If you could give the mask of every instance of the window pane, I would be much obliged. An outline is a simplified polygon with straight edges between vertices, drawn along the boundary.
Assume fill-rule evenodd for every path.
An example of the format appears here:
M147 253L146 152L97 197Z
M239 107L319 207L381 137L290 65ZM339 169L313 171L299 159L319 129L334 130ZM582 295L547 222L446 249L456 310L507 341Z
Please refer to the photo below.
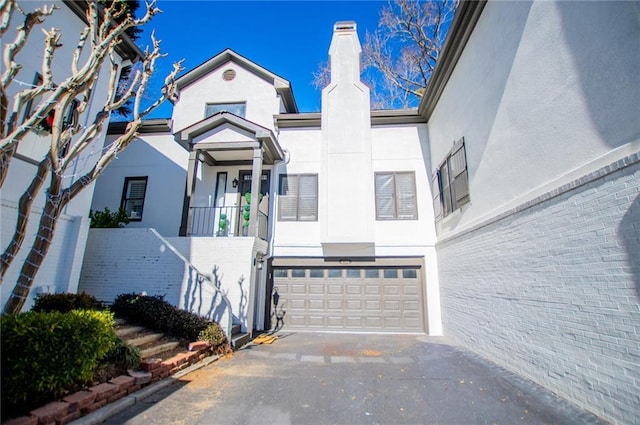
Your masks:
M361 276L361 274L360 269L346 269L346 277L349 278L360 278Z
M340 269L327 269L327 277L332 278L341 278L342 276L342 270Z
M379 278L379 269L365 269L365 278L371 278L375 279Z
M146 183L145 181L130 181L129 184L128 192L127 197L130 198L144 198Z
M384 278L397 278L398 276L398 270L396 269L385 269L384 272Z
M226 104L206 104L205 118L215 114L219 112L229 112L233 114L244 118L245 114L245 103L230 103Z
M305 269L292 269L291 272L292 272L291 275L293 278L301 278L305 277Z
M126 201L125 208L130 219L131 218L138 219L142 217L143 204L143 200L139 200L130 200Z
M403 278L408 279L413 278L417 278L417 269L404 269L403 268L402 273Z
M324 270L322 269L310 269L310 277L313 278L323 278L324 276Z
M274 269L273 274L274 277L281 277L286 278L288 275L288 269Z

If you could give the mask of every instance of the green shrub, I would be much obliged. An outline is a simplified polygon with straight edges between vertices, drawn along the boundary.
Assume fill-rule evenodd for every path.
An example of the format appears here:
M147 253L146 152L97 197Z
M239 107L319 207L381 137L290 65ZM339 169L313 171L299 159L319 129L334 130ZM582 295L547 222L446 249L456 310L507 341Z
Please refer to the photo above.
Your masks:
M198 340L208 342L212 347L216 347L222 345L226 342L226 337L220 326L217 323L213 323L205 329L201 331L198 337Z
M79 294L66 293L58 294L41 294L37 296L32 311L37 312L51 312L55 311L62 312L68 312L75 309L90 310L102 310L105 306L93 296L83 292Z
M121 228L130 222L127 212L123 208L119 208L117 212L111 212L106 206L103 211L95 211L91 210L89 215L91 228Z
M118 336L115 336L113 348L109 351L101 361L112 364L117 370L122 371L136 368L140 365L141 359L141 355L140 350L136 347L128 344Z
M166 333L175 337L187 339L190 341L196 341L202 331L206 329L215 322L187 311L181 310L173 306L164 300L162 296L145 296L134 294L122 294L117 297L112 307L116 315L125 319L129 322L147 327L154 330Z
M1 393L3 418L21 415L34 408L55 400L70 392L90 383L99 360L113 347L115 335L113 313L106 311L74 310L68 313L52 312L30 312L0 317L0 330L2 337Z

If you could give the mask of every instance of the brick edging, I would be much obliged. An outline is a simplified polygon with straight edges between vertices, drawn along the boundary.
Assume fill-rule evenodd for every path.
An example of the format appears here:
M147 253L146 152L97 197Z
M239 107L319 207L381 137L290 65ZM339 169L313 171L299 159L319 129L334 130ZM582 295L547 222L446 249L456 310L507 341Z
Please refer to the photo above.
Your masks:
M8 420L2 425L47 425L52 424L63 425L90 414L107 405L171 376L177 375L182 376L180 372L191 366L201 363L205 364L204 359L213 355L210 345L205 342L200 341L189 344L189 351L181 352L166 360L154 359L147 359L141 362L141 371L129 371L129 375L121 375L105 382L63 397L61 401L56 401L31 411L29 416L24 416ZM211 362L217 360L220 356L214 356ZM145 397L135 397L140 400Z

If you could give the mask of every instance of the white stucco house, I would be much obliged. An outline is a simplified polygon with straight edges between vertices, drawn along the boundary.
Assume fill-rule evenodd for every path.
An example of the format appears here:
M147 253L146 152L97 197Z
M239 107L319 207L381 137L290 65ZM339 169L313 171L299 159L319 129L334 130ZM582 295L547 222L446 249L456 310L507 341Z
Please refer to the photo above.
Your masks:
M633 423L640 415L637 387L640 380L640 238L640 23L638 2L506 2L462 1L458 9L437 67L418 109L370 111L369 92L358 76L360 46L355 22L336 22L330 44L331 83L323 90L321 113L298 112L289 81L228 49L181 76L172 118L147 122L135 143L108 168L96 185L92 209L125 207L133 221L124 229L91 230L79 288L108 301L123 291L160 294L176 305L253 330L267 330L277 326L292 331L397 332L446 336L495 362L542 385L612 423ZM111 137L123 130L114 123Z
M73 292L77 290L89 225L89 214L93 192L92 184L67 205L57 225L55 239L32 287L31 293L23 309L28 310L33 304L33 295L45 292ZM44 157L50 144L49 134L32 132L21 141L10 165L9 172L0 192L0 244L3 250L8 246L14 232L18 215L18 202L36 174L37 165ZM53 83L61 81L70 76L72 59L81 32L86 26L85 7L82 2L68 1L55 1L55 6L59 8L50 16L46 17L43 29L57 28L61 30L60 46L56 49L52 65ZM22 67L7 91L7 99L13 103L15 94L32 84L41 84L45 36L39 26L35 26L22 49L15 59ZM34 202L22 250L16 256L2 281L0 302L3 307L14 287L27 254L36 233L46 194L41 192ZM87 107L77 118L83 126L91 122L106 100L109 77L107 62L104 72L100 73ZM77 159L65 181L65 188L72 184L76 177L70 174L86 171L81 167L94 161L104 143L105 134L97 138L81 157ZM142 51L126 36L116 50L116 65L121 68L124 61L138 61L142 56ZM1 39L14 41L18 27L26 18L16 11L7 31ZM44 6L52 7L52 2L30 2L20 5L26 13ZM38 103L30 102L24 115L16 118L23 121L35 108ZM3 60L0 64L0 73L4 74L6 68ZM74 116L73 111L68 110L69 117ZM79 61L85 60L86 53Z

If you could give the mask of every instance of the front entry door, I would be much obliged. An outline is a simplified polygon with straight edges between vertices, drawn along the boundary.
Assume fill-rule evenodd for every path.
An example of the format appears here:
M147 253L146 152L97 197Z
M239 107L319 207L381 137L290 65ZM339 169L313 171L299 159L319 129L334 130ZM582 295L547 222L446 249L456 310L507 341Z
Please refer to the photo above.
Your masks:
M248 209L248 203L245 196L246 194L251 192L252 175L251 171L240 171L239 176L240 181L238 190L239 198L239 216L237 221L238 225L237 234L244 236L247 236L247 227L244 225L246 221L244 215L246 205ZM263 196L263 200L260 204L260 209L265 215L268 214L268 197L266 196L269 192L270 184L270 171L265 169L262 173L261 180L260 192Z

